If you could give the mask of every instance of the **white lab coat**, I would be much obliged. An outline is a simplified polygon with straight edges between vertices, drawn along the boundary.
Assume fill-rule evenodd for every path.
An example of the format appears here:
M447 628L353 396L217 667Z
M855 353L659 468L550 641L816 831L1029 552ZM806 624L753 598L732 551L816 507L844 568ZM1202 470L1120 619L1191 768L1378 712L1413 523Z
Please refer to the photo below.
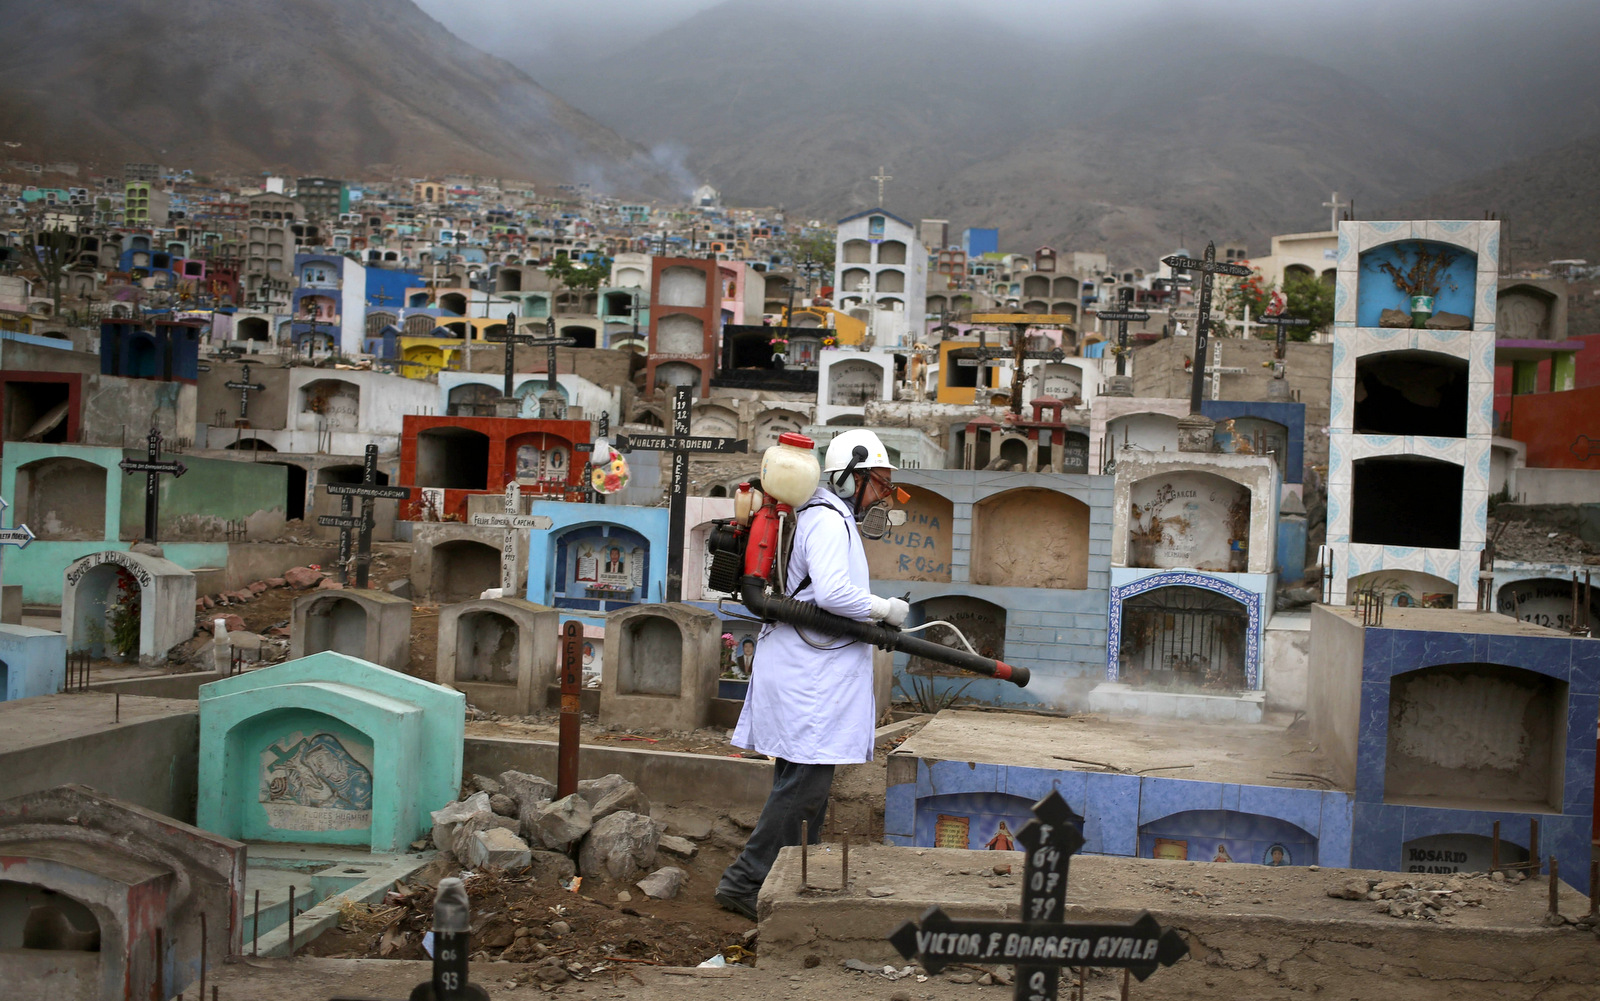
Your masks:
M801 764L857 764L872 760L876 714L873 678L873 649L869 644L806 632L811 641L831 649L821 650L809 645L790 624L776 623L764 626L757 641L752 678L732 741L733 745ZM792 586L810 575L810 583L793 596L840 616L867 622L871 596L866 555L847 503L822 486L811 499L832 506L834 511L813 507L800 514L787 573Z

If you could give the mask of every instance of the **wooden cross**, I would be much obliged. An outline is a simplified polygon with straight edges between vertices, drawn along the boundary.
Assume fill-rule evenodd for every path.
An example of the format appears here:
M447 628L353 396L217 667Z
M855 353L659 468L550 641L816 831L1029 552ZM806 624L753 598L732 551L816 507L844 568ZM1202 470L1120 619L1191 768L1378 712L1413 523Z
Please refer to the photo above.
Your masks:
M1065 907L1070 858L1083 847L1082 820L1056 790L1032 806L1034 816L1016 834L1026 853L1022 893L1022 921L949 918L938 905L926 911L919 924L906 920L888 939L907 960L914 959L932 975L955 963L1007 963L1016 965L1016 1001L1057 1001L1060 968L1122 967L1142 982L1161 966L1169 966L1188 954L1188 947L1177 930L1163 929L1147 911L1129 924L1068 923L1060 920Z
M980 346L973 357L955 359L958 367L992 367L992 360L1008 359L1013 361L1013 384L1011 392L1011 411L1015 414L1021 414L1021 384L1024 377L1022 361L1027 360L1043 360L1059 363L1069 356L1060 346L1047 349L1025 349L1025 332L1032 323L1014 323L1013 346L1009 349L990 349L986 347L984 335L980 329Z
M265 385L250 382L251 372L251 365L248 361L241 364L242 374L240 380L230 380L225 383L225 388L238 390L240 394L239 416L241 421L246 421L248 417L248 409L249 393L253 390L258 391L264 391Z
M721 437L690 436L691 391L687 385L676 386L673 405L673 426L671 435L617 435L616 448L624 454L634 449L671 452L669 539L666 600L673 603L682 600L683 553L689 473L689 456L694 453L744 453L748 451L747 440Z
M370 558L371 532L373 524L372 503L377 498L410 499L410 488L396 485L381 485L376 482L378 445L368 444L365 449L363 479L357 484L330 483L325 486L326 493L341 497L341 513L336 516L318 516L319 525L341 528L339 562L341 583L348 583L348 569L351 558L351 531L359 532L356 557L356 588L366 588ZM359 516L351 515L354 497L362 498L362 510Z
M1133 302L1133 289L1125 288L1121 290L1119 309L1097 313L1099 320L1114 321L1118 323L1117 340L1116 375L1121 376L1126 375L1126 360L1128 340L1128 321L1142 322L1149 319L1150 313L1143 311L1132 311L1128 308Z
M556 336L554 316L547 320L545 334L539 335L516 333L516 313L507 316L504 334L490 333L485 335L485 340L492 342L504 342L505 347L503 396L509 399L513 397L513 379L515 363L514 353L516 344L525 344L533 347L548 346L547 374L550 390L556 391L556 347L576 345L575 339Z
M1197 259L1173 255L1161 260L1175 273L1180 270L1201 271L1201 290L1197 305L1191 393L1191 414L1200 415L1205 378L1205 353L1207 345L1214 280L1216 273L1239 277L1249 277L1253 272L1248 266L1216 262L1214 242L1208 242L1203 259Z
M186 471L186 467L181 460L159 460L163 437L158 427L153 426L147 438L147 456L145 460L124 459L118 464L126 474L145 473L147 477L145 497L145 518L144 541L153 544L157 542L159 503L159 476L166 474L181 477Z
M502 596L507 597L519 596L519 583L515 571L516 542L519 531L531 529L546 530L553 526L553 520L547 516L522 515L520 511L521 503L521 486L513 479L505 485L504 514L473 514L469 520L472 525L480 527L501 527L505 529L502 550Z

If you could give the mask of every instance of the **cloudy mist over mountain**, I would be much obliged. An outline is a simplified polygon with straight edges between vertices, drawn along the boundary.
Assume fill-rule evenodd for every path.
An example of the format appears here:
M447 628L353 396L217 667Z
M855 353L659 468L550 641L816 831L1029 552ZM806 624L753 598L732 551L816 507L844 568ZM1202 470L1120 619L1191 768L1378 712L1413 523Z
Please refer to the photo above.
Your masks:
M1116 4L1027 0L1002 6L966 0L812 0L600 0L579 6L489 0L460 11L441 0L423 0L422 6L453 30L522 66L550 90L635 142L681 154L687 167L740 204L782 204L821 218L864 206L876 196L870 177L881 163L893 174L887 206L905 215L949 217L955 225L1000 225L1013 246L1033 241L1149 254L1202 235L1246 239L1263 250L1268 233L1327 226L1321 203L1332 189L1356 198L1358 213L1406 202L1600 130L1599 4L1557 1L1520 5L1444 2L1192 5L1151 0Z

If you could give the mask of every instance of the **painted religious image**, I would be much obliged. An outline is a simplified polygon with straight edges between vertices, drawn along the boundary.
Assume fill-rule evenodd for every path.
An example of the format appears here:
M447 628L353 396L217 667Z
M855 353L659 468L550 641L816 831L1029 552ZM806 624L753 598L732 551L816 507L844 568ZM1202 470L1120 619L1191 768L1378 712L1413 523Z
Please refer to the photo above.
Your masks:
M915 844L976 850L1005 851L1021 850L1015 834L1031 817L1032 800L1000 793L960 793L931 797L918 804L915 839Z
M308 734L298 731L280 738L261 753L259 799L272 826L287 830L331 831L370 828L373 794L370 747L348 746L327 731Z

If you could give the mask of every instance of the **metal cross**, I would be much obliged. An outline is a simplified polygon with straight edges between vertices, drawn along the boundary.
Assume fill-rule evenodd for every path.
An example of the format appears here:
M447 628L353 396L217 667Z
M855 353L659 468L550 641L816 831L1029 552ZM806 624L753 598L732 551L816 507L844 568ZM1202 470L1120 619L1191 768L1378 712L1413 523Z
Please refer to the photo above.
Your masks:
M1022 892L1022 921L949 918L938 905L926 911L919 924L906 920L888 939L906 959L916 959L931 975L954 963L1015 963L1017 1001L1057 1001L1060 968L1108 967L1125 969L1142 982L1160 966L1170 966L1188 953L1187 945L1177 930L1163 929L1147 911L1129 924L1090 924L1062 922L1071 856L1083 847L1082 820L1055 790L1033 806L1034 816L1018 831L1016 839L1026 851Z
M681 601L683 568L683 553L689 473L689 458L692 453L744 453L748 451L748 440L720 437L690 436L691 391L687 385L676 386L673 404L673 426L671 435L617 435L616 449L624 453L634 450L670 451L672 455L671 477L669 483L670 510L666 599L669 603Z
M545 332L542 336L538 335L516 333L516 313L507 315L505 334L490 333L485 335L485 340L492 342L504 342L505 346L503 397L513 398L513 379L515 363L514 353L516 344L523 344L534 347L544 346L548 347L547 373L550 390L556 391L556 346L574 346L576 342L573 338L556 336L554 316L547 320Z
M1208 242L1203 259L1199 260L1175 255L1163 258L1162 262L1170 267L1175 275L1178 270L1197 271L1201 272L1201 290L1197 305L1191 393L1191 414L1201 415L1206 363L1205 353L1207 345L1214 280L1216 273L1239 277L1248 277L1253 273L1250 267L1215 261L1215 242Z
M158 427L153 426L147 438L147 456L145 460L123 458L119 465L127 475L142 472L147 475L145 502L145 517L144 540L154 545L157 541L159 506L159 476L166 474L181 477L186 471L186 467L181 460L159 460L163 437Z
M253 390L258 391L264 391L265 385L250 382L251 372L251 363L247 361L241 365L242 373L240 380L230 380L225 383L225 388L234 389L240 391L239 415L241 420L248 420L248 409L249 393Z
M352 530L358 532L356 563L356 588L367 588L373 518L372 504L375 499L382 498L402 500L409 499L411 491L408 487L376 483L378 447L375 443L365 446L363 480L356 484L329 483L325 486L326 493L341 497L341 511L339 516L318 516L319 525L341 528L339 559L341 583L348 583L348 568L351 557L350 547ZM355 497L362 498L362 510L360 516L352 516L352 502Z
M1297 327L1310 325L1311 321L1305 318L1292 317L1282 314L1264 314L1259 321L1264 325L1270 325L1276 327L1276 342L1274 356L1277 362L1281 363L1286 357L1287 328L1292 326Z
M1097 313L1099 320L1114 321L1118 323L1117 340L1116 375L1121 376L1126 375L1126 360L1128 340L1128 321L1142 322L1149 319L1150 313L1143 311L1133 311L1129 309L1134 297L1132 288L1124 288L1119 291L1119 309Z

